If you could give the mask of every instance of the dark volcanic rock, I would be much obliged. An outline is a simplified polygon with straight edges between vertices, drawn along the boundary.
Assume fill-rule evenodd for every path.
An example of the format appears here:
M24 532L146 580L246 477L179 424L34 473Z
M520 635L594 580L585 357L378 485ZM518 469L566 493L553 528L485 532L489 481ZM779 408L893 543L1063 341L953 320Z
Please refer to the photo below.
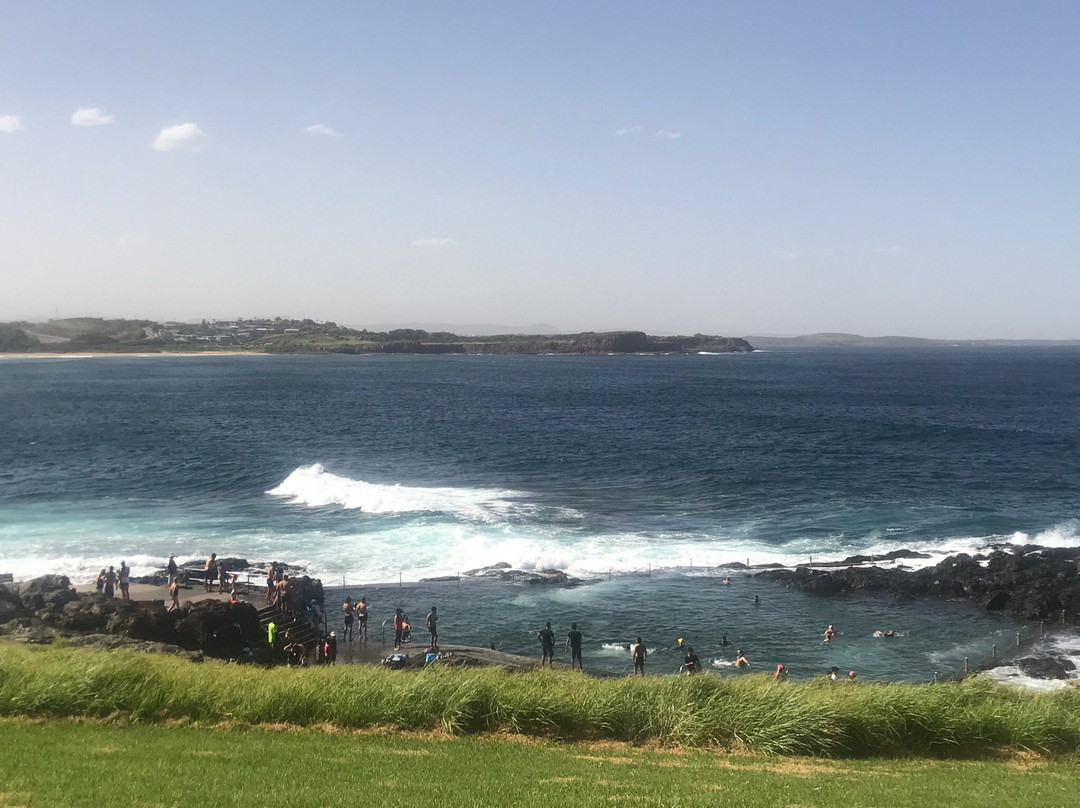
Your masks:
M553 569L534 571L512 569L506 562L500 562L491 566L472 570L463 573L464 577L492 579L516 583L544 584L568 587L577 586L587 582L568 575L564 571Z
M224 658L238 657L245 642L259 642L263 635L255 606L249 603L232 603L216 600L204 600L192 603L176 624L177 643L190 650L204 649L208 655Z
M1037 658L1029 657L1016 660L1015 665L1021 669L1025 674L1033 678L1050 680L1055 679L1061 680L1070 678L1069 671L1075 669L1076 665L1069 660L1060 661L1056 659L1043 657Z
M813 570L806 568L774 570L759 574L794 589L825 594L860 591L886 593L905 598L933 597L974 600L988 610L1028 619L1054 619L1064 610L1074 616L1080 609L1080 548L1045 548L1029 545L1024 547L996 548L982 562L967 554L952 555L935 566L913 571L872 567L846 567L841 569Z

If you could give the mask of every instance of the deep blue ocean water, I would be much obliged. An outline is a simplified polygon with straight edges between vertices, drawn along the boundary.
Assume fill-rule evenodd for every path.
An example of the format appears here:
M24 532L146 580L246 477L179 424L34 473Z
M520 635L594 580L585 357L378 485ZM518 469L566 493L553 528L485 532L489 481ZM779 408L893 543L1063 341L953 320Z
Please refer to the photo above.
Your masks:
M941 555L1005 541L1075 546L1080 499L1080 350L1068 348L935 349L790 351L718 356L502 357L131 357L0 360L0 570L24 578L49 571L88 581L101 566L127 560L137 574L160 567L170 551L185 559L220 554L297 562L355 597L366 589L377 616L401 604L421 620L432 600L440 602L443 638L533 652L537 627L550 618L560 632L576 619L587 636L586 657L613 671L629 666L620 644L645 635L659 673L678 667L674 638L685 635L722 672L740 644L758 668L784 662L804 676L836 664L870 677L923 678L955 668L1017 627L962 605L809 598L737 574L724 586L725 564L821 561L905 547ZM556 567L605 581L569 591L484 582L396 587L397 582L450 574L499 561L526 568ZM822 648L819 635L827 623L836 623L843 641ZM892 628L905 635L888 643L869 637L875 628Z

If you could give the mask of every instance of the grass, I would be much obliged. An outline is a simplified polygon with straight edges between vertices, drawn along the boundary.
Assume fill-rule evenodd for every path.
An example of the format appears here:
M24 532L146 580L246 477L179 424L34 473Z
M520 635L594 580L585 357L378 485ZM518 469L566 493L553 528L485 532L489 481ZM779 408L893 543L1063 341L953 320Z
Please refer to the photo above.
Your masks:
M765 675L728 679L707 676L594 679L570 672L542 671L512 674L496 669L430 669L412 674L367 667L268 669L211 663L194 664L170 657L121 651L102 653L60 646L36 647L0 644L0 717L99 718L121 717L127 723L195 722L199 724L329 726L345 730L382 727L462 736L498 732L569 741L602 741L824 757L919 756L945 758L991 757L1004 749L1061 755L1080 752L1080 690L1070 688L1047 694L1027 693L977 680L933 685L811 682L777 684Z
M327 808L361 805L396 806L503 806L572 805L576 808L618 805L691 806L722 804L732 808L870 806L972 805L981 808L1050 808L1074 804L1080 773L1074 762L1021 759L1010 762L933 761L925 760L825 761L802 758L733 756L704 751L669 751L608 744L570 744L491 736L452 738L398 734L388 735L320 729L282 731L252 728L227 730L187 725L124 725L53 720L0 719L0 807L147 808L200 805L240 808L263 804Z

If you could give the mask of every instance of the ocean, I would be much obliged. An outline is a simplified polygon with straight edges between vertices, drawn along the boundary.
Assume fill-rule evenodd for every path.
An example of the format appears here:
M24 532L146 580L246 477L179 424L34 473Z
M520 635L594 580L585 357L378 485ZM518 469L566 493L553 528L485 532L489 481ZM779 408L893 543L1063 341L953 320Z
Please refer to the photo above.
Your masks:
M22 579L53 571L86 583L104 565L126 560L137 576L161 568L170 551L183 560L217 554L300 564L325 582L331 598L368 596L375 627L401 605L421 623L430 605L438 604L442 639L536 654L535 632L548 619L563 634L575 620L586 636L585 664L616 673L630 670L627 644L640 634L651 650L650 670L669 674L680 665L677 637L693 644L708 668L727 676L737 647L759 671L784 662L799 679L839 666L864 678L923 680L953 672L1026 627L964 604L796 594L728 565L820 562L905 548L931 553L925 563L999 542L1076 546L1080 487L1080 348L957 348L837 350L686 356L234 356L17 358L0 360L0 570ZM570 589L487 581L416 583L500 562L522 569L557 568L598 582ZM838 641L823 646L820 634L830 622L842 633ZM873 638L876 629L897 631L891 641Z

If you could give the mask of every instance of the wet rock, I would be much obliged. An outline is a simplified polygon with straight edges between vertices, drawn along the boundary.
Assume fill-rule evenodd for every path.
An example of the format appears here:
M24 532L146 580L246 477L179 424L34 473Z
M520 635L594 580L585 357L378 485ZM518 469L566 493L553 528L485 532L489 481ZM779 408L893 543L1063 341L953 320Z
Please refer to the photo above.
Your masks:
M826 594L862 591L886 593L903 598L933 597L976 600L989 610L1021 618L1043 620L1057 618L1063 609L1068 614L1076 614L1080 609L1080 548L1045 548L1029 545L1022 547L995 547L982 562L967 553L950 556L935 566L912 571L897 568L853 567L826 570L801 568L768 571L759 574L796 590Z
M1060 660L1044 657L1029 657L1016 660L1014 664L1022 670L1026 676L1038 679L1051 680L1059 680L1070 679L1069 671L1074 670L1076 666L1071 660Z
M548 569L535 571L513 569L505 561L494 565L465 572L464 577L498 580L515 583L542 584L569 587L576 586L587 582L556 569Z

